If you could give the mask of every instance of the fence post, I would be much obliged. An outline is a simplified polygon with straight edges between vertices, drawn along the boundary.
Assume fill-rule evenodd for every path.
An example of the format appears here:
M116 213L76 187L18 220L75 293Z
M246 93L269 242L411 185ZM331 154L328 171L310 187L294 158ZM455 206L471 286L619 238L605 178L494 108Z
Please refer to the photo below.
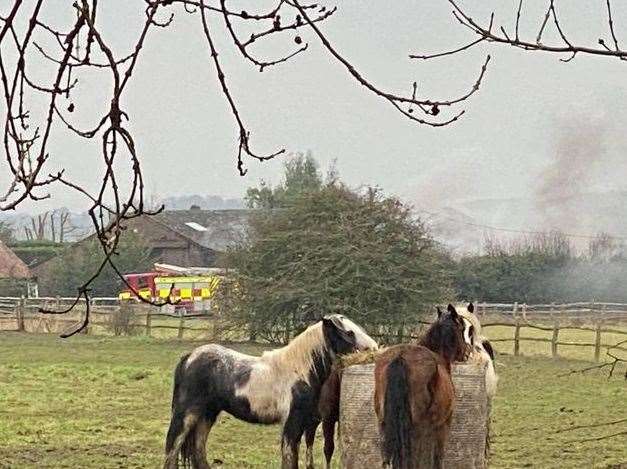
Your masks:
M24 332L25 330L24 316L25 302L24 296L22 296L19 301L17 305L16 313L17 327L17 331L20 332Z
M183 338L184 328L184 319L185 321L184 311L185 310L181 309L179 315L180 313L180 317L178 329L178 339L182 339Z
M512 314L514 318L517 318L518 314L518 302L515 302L513 306L513 314Z
M551 348L552 356L553 358L557 358L558 352L558 346L557 342L558 342L559 327L559 323L555 320L553 327L553 333L551 343Z
M149 337L151 336L151 307L148 307L147 309L146 316L145 335Z
M596 321L595 342L595 347L594 356L595 362L599 362L600 357L601 341L601 325L600 321Z
M519 356L520 352L520 323L518 319L516 319L515 327L514 342L514 354L515 356Z
M527 304L525 303L523 303L521 307L522 316L524 321L527 322L528 322L527 315Z

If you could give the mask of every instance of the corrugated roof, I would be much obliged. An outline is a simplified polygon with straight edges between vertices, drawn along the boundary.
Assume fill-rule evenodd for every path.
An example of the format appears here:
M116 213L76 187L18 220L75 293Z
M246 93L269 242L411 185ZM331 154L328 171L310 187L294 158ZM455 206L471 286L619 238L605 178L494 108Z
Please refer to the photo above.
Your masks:
M204 247L216 251L221 252L245 240L248 227L248 220L251 214L251 210L210 210L192 209L190 210L167 210L160 213L151 218Z
M13 253L13 251L0 241L0 278L32 278L33 276L30 270L22 260Z

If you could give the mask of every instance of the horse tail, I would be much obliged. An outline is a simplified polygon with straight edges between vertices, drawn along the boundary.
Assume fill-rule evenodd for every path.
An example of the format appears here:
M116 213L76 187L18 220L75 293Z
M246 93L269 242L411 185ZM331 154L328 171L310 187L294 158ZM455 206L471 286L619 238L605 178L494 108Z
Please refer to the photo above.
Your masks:
M382 455L385 463L393 469L409 469L413 467L414 428L412 420L412 412L410 400L410 389L408 381L408 371L406 362L401 356L397 356L388 365L385 377L386 383L384 390L382 437Z
M193 445L194 432L192 431L196 424L199 416L197 413L190 412L186 407L184 402L181 398L181 385L184 378L185 366L189 353L181 358L174 372L174 380L172 402L172 413L170 425L167 434L165 448L166 456L164 469L177 469L179 466L179 453L182 453L182 457L183 467L189 467Z

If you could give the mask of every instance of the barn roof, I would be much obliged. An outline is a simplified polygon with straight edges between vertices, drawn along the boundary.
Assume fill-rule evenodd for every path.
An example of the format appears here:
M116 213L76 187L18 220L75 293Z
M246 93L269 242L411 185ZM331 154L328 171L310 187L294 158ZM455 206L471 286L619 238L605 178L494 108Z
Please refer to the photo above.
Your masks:
M30 270L22 260L14 254L12 250L5 245L1 240L0 243L0 278L20 278L22 279L34 277Z
M242 209L224 210L213 210L191 209L189 210L167 210L150 217L153 220L206 248L220 252L245 240L251 211Z

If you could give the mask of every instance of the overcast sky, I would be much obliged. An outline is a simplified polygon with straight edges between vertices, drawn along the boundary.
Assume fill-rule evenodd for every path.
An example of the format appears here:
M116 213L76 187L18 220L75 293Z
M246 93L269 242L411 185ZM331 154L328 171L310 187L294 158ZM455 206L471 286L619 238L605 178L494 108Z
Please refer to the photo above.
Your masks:
M546 173L552 174L560 136L564 126L585 138L589 122L603 129L599 154L590 155L590 176L583 182L588 190L627 190L624 127L627 99L627 64L616 60L582 56L563 64L556 55L526 52L495 45L428 62L410 61L408 53L434 52L464 44L474 38L453 20L445 0L377 2L360 0L342 0L338 12L321 26L340 52L367 77L381 87L398 93L407 92L415 79L426 97L451 98L472 86L487 52L493 57L480 92L462 105L467 114L458 122L437 130L408 121L386 103L360 86L323 49L309 30L299 33L310 45L309 50L287 63L259 72L242 59L227 38L218 18L212 19L227 78L252 136L252 146L262 153L283 147L292 152L311 150L324 168L334 159L343 179L352 185L372 184L426 207L455 199L519 197L533 196ZM144 168L147 191L161 197L196 193L236 197L261 179L276 181L281 171L281 158L263 164L247 160L248 176L240 177L236 171L237 130L212 68L199 17L176 8L172 27L152 30L121 106L128 113ZM57 125L53 137L50 171L65 167L71 179L92 187L101 176L100 141L77 139ZM117 0L100 3L99 22L120 58L127 53L135 41L143 19L144 1ZM563 26L573 39L593 46L599 37L609 38L602 2L571 2L563 9ZM110 84L106 76L82 76L79 88L71 100L77 108L72 117L83 127L90 127L107 103ZM87 202L68 190L53 190L53 198L39 207L64 206L77 210L87 208ZM292 49L294 33L289 32L256 49L266 57ZM497 19L511 28L517 1L481 2L498 8ZM534 38L543 13L525 9L521 31ZM55 24L67 29L73 18L54 1L47 13ZM619 36L627 41L627 6L614 5ZM30 74L49 84L50 70L35 62ZM487 18L487 10L473 10L473 18ZM231 2L235 9L250 8L250 2Z

